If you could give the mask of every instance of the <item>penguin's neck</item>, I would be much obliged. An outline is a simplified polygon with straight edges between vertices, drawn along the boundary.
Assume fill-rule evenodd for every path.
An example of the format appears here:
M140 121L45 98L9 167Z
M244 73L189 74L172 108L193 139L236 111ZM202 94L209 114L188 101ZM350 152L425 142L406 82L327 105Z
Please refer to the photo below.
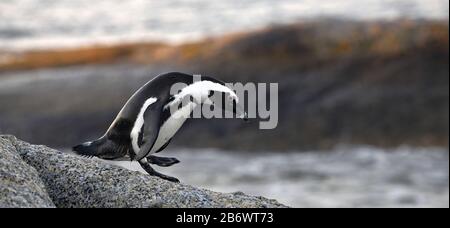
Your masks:
M197 104L193 102L190 102L180 108L174 109L175 111L174 110L171 114L171 118L176 119L182 119L186 120L190 116L193 111L197 106Z

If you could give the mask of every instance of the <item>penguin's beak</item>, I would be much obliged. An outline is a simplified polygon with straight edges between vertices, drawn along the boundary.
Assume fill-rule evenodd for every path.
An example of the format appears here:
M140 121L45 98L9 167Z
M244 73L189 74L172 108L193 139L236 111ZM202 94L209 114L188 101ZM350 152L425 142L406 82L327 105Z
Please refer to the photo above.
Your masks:
M242 105L236 105L236 113L238 117L239 118L245 121L246 123L248 120L248 115L246 111L245 113L245 110Z
M248 120L248 115L245 111L239 118L246 122L248 122L249 118Z

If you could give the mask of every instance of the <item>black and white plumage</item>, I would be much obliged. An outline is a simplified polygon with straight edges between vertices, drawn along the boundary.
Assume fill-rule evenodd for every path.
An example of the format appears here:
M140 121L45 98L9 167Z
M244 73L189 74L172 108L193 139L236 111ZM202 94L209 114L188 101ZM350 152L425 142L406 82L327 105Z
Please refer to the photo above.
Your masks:
M154 154L164 150L195 108L199 105L216 105L211 94L220 93L226 102L219 102L224 110L230 111L246 119L246 114L239 105L239 100L236 93L219 80L209 77L203 77L198 81L191 75L173 72L157 76L142 87L128 100L107 131L102 137L94 141L84 143L73 148L76 153L85 156L95 156L103 159L114 160L129 156L131 160L137 160L148 173L171 181L178 182L176 178L170 177L155 171L149 163L166 167L180 162L175 158L156 157ZM171 94L172 86L178 83L187 85L175 94Z

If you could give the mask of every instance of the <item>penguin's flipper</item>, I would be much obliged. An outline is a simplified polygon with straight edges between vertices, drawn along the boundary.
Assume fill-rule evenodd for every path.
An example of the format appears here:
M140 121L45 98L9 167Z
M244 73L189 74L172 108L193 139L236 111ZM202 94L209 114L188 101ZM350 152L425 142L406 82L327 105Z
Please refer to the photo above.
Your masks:
M161 113L162 105L156 103L147 108L144 114L144 118L143 135L142 144L139 151L134 159L134 160L139 161L148 156L151 150L155 143L159 133Z
M169 139L162 147L158 149L155 153L158 153L164 150L170 143L172 139Z

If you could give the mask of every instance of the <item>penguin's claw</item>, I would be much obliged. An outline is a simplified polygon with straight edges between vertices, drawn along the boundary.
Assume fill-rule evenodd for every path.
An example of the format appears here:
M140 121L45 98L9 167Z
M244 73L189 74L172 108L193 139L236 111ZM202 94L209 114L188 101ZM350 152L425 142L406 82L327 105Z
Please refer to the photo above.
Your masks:
M91 159L95 156L89 155L80 155L80 157L87 159Z
M159 177L165 180L176 183L180 183L180 182L177 178L169 176L162 174L160 175L153 175Z

